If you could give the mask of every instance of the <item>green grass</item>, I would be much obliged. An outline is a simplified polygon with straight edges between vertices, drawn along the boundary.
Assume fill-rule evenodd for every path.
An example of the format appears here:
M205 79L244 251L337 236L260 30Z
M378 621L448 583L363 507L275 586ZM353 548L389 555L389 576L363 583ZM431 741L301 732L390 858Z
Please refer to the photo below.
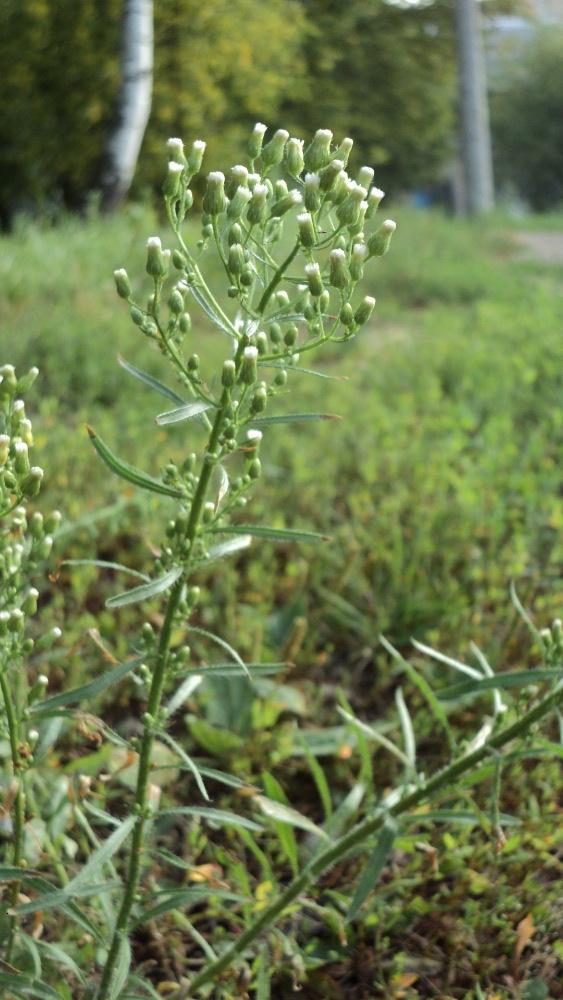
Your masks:
M344 351L325 352L322 371L348 375L346 383L294 377L290 408L329 409L344 418L295 435L272 427L264 480L251 506L253 522L321 530L333 538L323 547L265 546L212 577L200 624L217 629L252 659L289 657L297 664L286 685L239 712L234 687L228 700L220 689L189 710L211 726L230 725L240 741L213 752L246 778L273 769L295 807L311 802L313 783L292 741L295 719L312 728L336 725L335 694L341 689L362 718L376 718L391 699L397 675L377 640L381 632L404 651L412 635L455 655L467 655L471 638L501 667L522 665L528 641L508 602L510 579L542 625L561 612L562 509L560 460L563 431L561 344L561 269L511 259L511 227L503 220L467 223L401 210L392 252L370 270L366 289L379 298L373 324ZM2 360L42 369L35 394L37 446L47 471L44 505L59 505L67 519L58 543L58 557L94 555L146 568L155 509L107 475L88 443L83 425L87 419L124 458L153 472L173 453L182 430L153 432L159 398L141 393L115 362L117 353L159 375L161 361L131 324L113 289L112 270L125 262L131 275L141 274L144 236L160 224L138 208L112 219L67 220L55 229L29 225L0 240ZM405 996L472 998L478 982L488 997L512 998L516 925L530 911L539 930L537 943L521 962L520 979L545 976L554 998L563 997L556 970L561 968L560 839L555 818L560 771L556 765L512 768L502 808L524 820L498 855L489 828L422 831L415 840L428 839L428 853L406 839L394 864L396 877L373 903L357 936L345 938L329 907L303 920L297 935L308 956L308 997L397 996L410 974ZM66 653L52 662L52 683L70 687L100 668L100 655L85 633L95 626L117 655L124 655L140 616L136 610L106 611L103 600L120 586L109 572L63 569L43 585L44 616L66 621ZM338 731L323 761L337 798L347 790L358 765ZM237 879L233 841L211 846L200 831L191 845L195 864L213 859ZM439 754L432 720L414 703L429 767ZM218 359L225 344L194 312L194 345L204 337ZM134 693L125 685L105 714L118 727ZM68 767L92 748L84 733L70 741ZM216 734L192 723L190 740L207 751ZM278 996L291 995L290 976L280 973ZM362 993L362 954L372 977ZM275 876L284 880L286 863L280 851ZM91 763L93 775L109 766L106 758ZM542 217L537 229L563 227ZM246 857L257 885L268 873L255 870ZM332 899L330 879L320 901ZM182 927L175 927L177 945L183 947ZM450 962L458 969L446 985ZM474 722L469 711L458 726ZM353 863L344 879L356 877Z

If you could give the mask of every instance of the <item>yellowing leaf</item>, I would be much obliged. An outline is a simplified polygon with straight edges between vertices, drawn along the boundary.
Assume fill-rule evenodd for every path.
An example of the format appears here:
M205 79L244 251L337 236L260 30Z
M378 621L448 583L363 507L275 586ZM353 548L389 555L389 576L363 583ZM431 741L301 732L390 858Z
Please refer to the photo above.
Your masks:
M515 963L517 965L524 949L530 942L535 932L535 928L533 922L533 918L531 913L530 913L521 920L517 926L517 938L515 950Z

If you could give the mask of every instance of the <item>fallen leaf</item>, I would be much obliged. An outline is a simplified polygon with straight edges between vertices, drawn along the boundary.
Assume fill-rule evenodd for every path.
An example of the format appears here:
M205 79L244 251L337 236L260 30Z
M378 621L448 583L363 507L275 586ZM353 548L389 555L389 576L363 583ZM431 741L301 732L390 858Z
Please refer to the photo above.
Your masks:
M532 914L530 913L520 921L517 926L517 939L515 949L515 968L517 969L521 955L524 949L530 942L535 932Z

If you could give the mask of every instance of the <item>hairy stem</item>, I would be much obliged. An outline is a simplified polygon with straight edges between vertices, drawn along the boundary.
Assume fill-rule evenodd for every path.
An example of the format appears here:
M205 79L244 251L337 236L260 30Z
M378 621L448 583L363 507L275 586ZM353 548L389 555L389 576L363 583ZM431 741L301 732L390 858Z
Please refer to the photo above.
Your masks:
M563 682L512 725L492 735L484 745L447 766L402 799L387 811L367 818L311 860L298 877L293 880L280 896L264 909L258 918L244 932L237 941L215 961L208 964L190 983L190 996L204 985L214 980L232 963L243 954L246 948L265 930L274 924L288 906L319 877L338 861L354 849L360 847L380 829L387 815L398 817L408 812L436 794L452 786L459 778L473 769L492 752L498 751L513 740L526 734L534 724L563 703Z
M14 802L14 834L13 863L16 868L21 865L23 853L23 836L25 817L25 798L22 780L22 764L20 752L20 731L16 708L14 704L6 675L3 671L0 675L0 685L5 706L9 736L10 750L14 779L18 784ZM10 918L10 925L8 941L6 948L5 959L8 964L11 960L17 931L18 917L14 913ZM20 882L14 882L11 891L11 907L17 906L20 889Z

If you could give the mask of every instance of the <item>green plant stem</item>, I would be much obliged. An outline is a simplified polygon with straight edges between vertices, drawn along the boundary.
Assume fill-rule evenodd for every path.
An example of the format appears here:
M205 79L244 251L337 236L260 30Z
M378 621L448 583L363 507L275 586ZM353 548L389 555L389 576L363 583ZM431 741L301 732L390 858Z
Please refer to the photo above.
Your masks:
M9 737L10 749L14 778L18 784L14 804L14 838L13 863L15 867L21 866L23 851L23 835L25 819L25 798L22 780L22 764L19 747L20 741L20 732L16 709L12 697L6 674L3 670L0 676L0 685L5 706ZM17 931L17 917L14 913L10 918L10 925L8 941L6 948L5 961L10 964ZM20 882L14 882L11 891L11 907L17 906L20 889Z
M171 590L161 631L146 711L147 715L139 754L138 771L135 800L135 811L138 816L133 832L124 893L116 921L109 951L97 994L97 1000L106 1000L111 983L122 937L127 932L130 914L138 889L140 878L145 829L150 817L147 810L147 795L155 726L160 708L165 682L172 631L175 617L182 594L189 565L189 561L184 573ZM224 389L211 431L203 461L197 487L192 502L185 536L193 548L215 460L215 453L230 398L230 390ZM244 348L240 344L235 360L238 369Z
M356 848L360 847L380 829L388 815L396 817L403 815L437 793L450 787L462 776L471 770L493 751L497 751L513 740L526 734L534 724L563 703L563 682L512 725L494 735L481 747L455 761L441 770L390 808L387 813L381 812L364 820L309 862L302 872L260 915L243 933L238 940L215 961L208 964L190 983L190 996L207 983L217 978L262 932L276 922L286 908L321 875L342 858Z

